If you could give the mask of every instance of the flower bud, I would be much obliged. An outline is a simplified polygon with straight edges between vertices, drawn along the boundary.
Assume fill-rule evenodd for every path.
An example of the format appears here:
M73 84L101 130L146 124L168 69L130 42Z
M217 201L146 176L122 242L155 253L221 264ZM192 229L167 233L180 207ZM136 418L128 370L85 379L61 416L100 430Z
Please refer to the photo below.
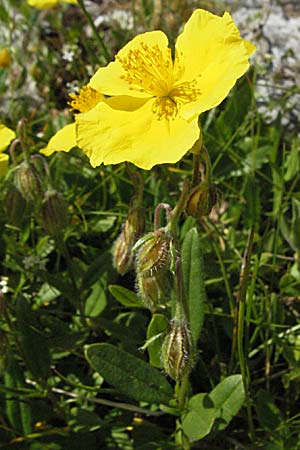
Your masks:
M202 182L191 191L187 200L186 207L186 214L193 217L198 219L200 217L209 215L213 206L215 205L216 201L216 191L215 187L211 184L207 182Z
M175 380L180 379L186 371L192 364L192 345L191 336L188 324L185 318L178 319L174 318L170 323L170 330L165 339L162 346L162 352L161 356L164 369L169 376Z
M50 190L45 193L44 199L42 203L41 209L41 213L42 223L45 230L49 235L55 235L61 230L68 225L67 205L64 196L58 192L54 190Z
M36 168L31 163L24 161L18 167L16 173L16 181L17 187L27 202L28 201L35 202L40 201L42 194L42 185L40 177Z
M7 68L9 67L11 62L9 50L6 48L4 48L0 50L0 68Z
M18 227L18 226L22 225L26 212L26 208L27 204L24 198L17 188L11 187L11 190L7 192L5 200L5 206L6 214L11 224Z
M172 251L174 247L173 242L173 236L164 229L160 229L154 232L149 233L142 238L136 243L135 247L138 251L136 258L137 286L139 294L149 309L154 310L160 305L164 303L169 298L171 287L171 276L170 267L172 263L173 257Z
M125 222L124 222L122 231L115 243L113 253L113 264L117 271L122 275L123 275L131 269L133 265L133 253L132 249L138 238L140 236L143 234L145 226L145 218L144 209L140 207L136 207L131 209Z

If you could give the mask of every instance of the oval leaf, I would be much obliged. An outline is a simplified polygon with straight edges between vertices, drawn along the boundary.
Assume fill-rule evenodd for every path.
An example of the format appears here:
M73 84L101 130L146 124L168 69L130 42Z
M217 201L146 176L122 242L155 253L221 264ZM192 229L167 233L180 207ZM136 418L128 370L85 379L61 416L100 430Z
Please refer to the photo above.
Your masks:
M215 412L214 405L210 399L208 394L203 393L193 396L190 400L188 406L188 411L187 415L183 418L182 425L183 430L185 434L191 442L199 440L203 438L210 432L215 420Z
M216 419L218 419L215 425L218 430L221 430L225 428L231 420L237 413L244 403L245 395L242 377L239 373L228 377L221 381L211 392L209 396L213 403L216 410Z
M126 352L110 344L102 343L90 345L85 347L85 355L89 363L105 380L116 388L122 393L138 401L143 401L151 403L168 403L172 397L173 391L170 385L160 372L145 362Z

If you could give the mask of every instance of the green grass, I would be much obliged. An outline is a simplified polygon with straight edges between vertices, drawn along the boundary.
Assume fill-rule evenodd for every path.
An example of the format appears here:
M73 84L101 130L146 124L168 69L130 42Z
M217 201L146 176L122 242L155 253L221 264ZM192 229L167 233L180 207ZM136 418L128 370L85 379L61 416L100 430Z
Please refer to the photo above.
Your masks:
M192 336L198 345L189 379L177 384L164 375L158 353L173 306L174 297L154 320L136 296L134 271L119 276L112 265L112 248L127 214L135 183L129 173L139 169L122 165L93 168L80 149L55 154L47 159L49 175L40 159L34 159L44 190L50 185L65 196L68 224L52 237L45 231L40 205L12 198L16 168L13 164L0 186L0 277L7 286L0 298L0 413L0 448L26 450L93 449L151 450L179 448L295 450L300 448L299 416L300 344L299 336L300 248L300 144L296 132L287 132L278 121L270 125L257 113L254 92L256 72L255 66L235 87L228 98L215 110L200 116L204 142L212 160L212 177L216 187L218 200L210 216L197 220L182 214L178 228L179 243L183 248L183 278L191 315ZM12 61L10 69L0 69L1 121L16 131L20 119L27 119L22 129L24 146L31 155L36 155L56 130L72 119L67 110L68 93L72 87L84 85L99 66L107 63L122 46L138 32L157 27L164 29L173 40L193 7L185 2L168 2L161 16L150 0L122 5L134 15L134 29L124 31L115 21L99 28L98 35L86 32L87 19L77 7L61 7L56 10L39 13L22 2L10 0L0 5L0 47L10 48ZM193 167L191 154L187 154L178 164L157 166L150 171L138 170L143 180L147 231L152 231L155 207L163 202L174 208L180 196L184 178L191 179ZM64 61L61 50L72 45L73 61ZM15 166L24 160L20 144L15 147ZM11 201L18 203L14 211Z

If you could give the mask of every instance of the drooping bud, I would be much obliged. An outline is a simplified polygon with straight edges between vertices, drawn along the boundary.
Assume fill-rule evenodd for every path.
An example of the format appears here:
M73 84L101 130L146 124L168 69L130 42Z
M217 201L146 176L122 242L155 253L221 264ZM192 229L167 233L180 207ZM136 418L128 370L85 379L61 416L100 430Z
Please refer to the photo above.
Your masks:
M179 380L192 365L193 356L192 353L192 346L191 335L188 323L184 317L179 319L175 318L170 322L170 331L166 336L162 346L161 356L164 369L169 376L175 380Z
M113 264L119 274L123 275L127 272L132 269L133 265L133 253L132 249L138 238L143 234L145 227L145 215L143 207L136 207L130 209L128 216L123 225L123 228L120 234L115 243L113 253Z
M135 250L138 250L136 258L137 286L140 297L143 299L147 307L152 311L164 304L169 297L172 285L172 279L170 269L174 256L174 237L170 232L163 228L147 234L136 243Z
M42 183L38 172L34 165L24 160L18 167L16 173L16 183L17 187L25 199L26 200L34 203L41 200L42 194Z
M213 184L206 182L208 181L202 181L199 185L192 189L187 200L186 207L186 214L195 218L199 219L200 217L209 215L213 206L216 204L216 189Z
M5 200L5 206L6 214L11 224L18 227L18 226L22 225L26 212L26 207L27 205L25 200L19 190L12 186L10 190L7 192Z
M45 230L49 235L55 235L68 225L68 221L67 206L64 196L60 193L54 190L50 190L45 193L41 208L41 213L42 223Z

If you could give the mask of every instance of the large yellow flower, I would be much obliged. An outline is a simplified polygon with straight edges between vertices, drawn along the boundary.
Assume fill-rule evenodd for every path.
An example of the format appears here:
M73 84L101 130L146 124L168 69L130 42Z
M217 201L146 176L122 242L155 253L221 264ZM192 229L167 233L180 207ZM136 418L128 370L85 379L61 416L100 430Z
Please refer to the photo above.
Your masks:
M14 131L8 128L4 125L0 123L0 176L4 175L6 171L8 166L8 162L9 158L7 154L2 153L16 136Z
M89 86L109 97L87 112L76 115L76 142L88 155L93 166L129 161L142 168L149 169L155 164L177 162L193 145L199 136L198 119L199 114L216 106L226 97L238 78L246 72L249 66L248 58L256 49L250 42L243 40L229 13L225 12L222 18L204 10L198 9L191 16L177 40L174 59L166 36L162 31L147 32L137 36L120 50L114 61L104 68L100 68L90 80Z
M39 151L47 156L48 156L57 151L68 151L77 145L76 132L76 127L75 122L67 125L58 131L49 141L46 147ZM92 109L101 101L105 101L103 95L91 87L89 86L84 86L80 89L79 94L70 94L71 99L72 99L69 103L72 109L78 111L77 116Z
M39 9L45 9L53 7L60 3L70 3L74 4L77 3L77 0L27 0L28 5L32 6Z

